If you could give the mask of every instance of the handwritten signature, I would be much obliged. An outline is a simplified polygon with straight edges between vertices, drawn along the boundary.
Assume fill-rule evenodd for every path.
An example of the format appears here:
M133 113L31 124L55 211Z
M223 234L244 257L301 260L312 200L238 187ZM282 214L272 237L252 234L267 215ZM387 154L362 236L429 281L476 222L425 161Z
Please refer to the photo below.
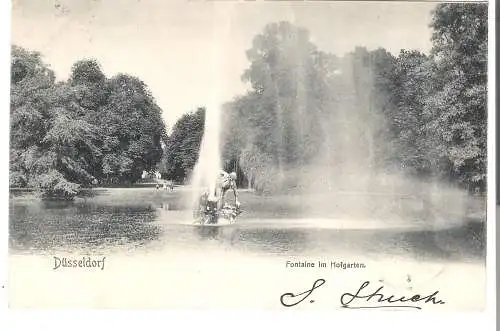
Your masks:
M441 305L446 303L437 297L439 291L435 291L434 293L424 296L417 294L410 297L390 295L388 296L382 293L384 286L380 286L376 291L372 292L365 290L370 284L370 281L364 281L355 294L347 292L342 294L340 298L341 307L351 309L385 308L404 308L423 309L420 306L414 305L414 303L421 302L428 304L430 303L434 305L438 304ZM286 307L292 307L302 302L307 298L318 288L322 286L327 282L323 279L317 279L314 283L311 289L305 291L297 294L291 293L286 293L280 296L280 300L281 304ZM373 305L366 305L369 301ZM312 304L315 300L310 300Z

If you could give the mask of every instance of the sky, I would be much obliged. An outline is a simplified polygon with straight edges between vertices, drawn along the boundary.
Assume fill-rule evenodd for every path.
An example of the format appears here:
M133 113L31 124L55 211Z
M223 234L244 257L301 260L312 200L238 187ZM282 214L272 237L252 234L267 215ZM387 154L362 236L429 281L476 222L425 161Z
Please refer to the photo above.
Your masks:
M86 58L95 58L101 65L104 73L109 77L118 73L127 73L138 77L147 84L163 112L163 116L168 128L172 127L180 116L201 106L214 107L244 93L249 88L241 80L241 75L249 65L245 52L251 47L254 36L262 31L266 24L286 20L309 30L312 42L321 50L341 56L359 46L365 46L371 50L382 46L395 55L402 49L415 49L427 53L431 48L429 23L435 3L381 2L377 3L327 2L296 2L169 0L12 0L12 43L42 53L44 60L55 72L58 80L66 79L74 62Z

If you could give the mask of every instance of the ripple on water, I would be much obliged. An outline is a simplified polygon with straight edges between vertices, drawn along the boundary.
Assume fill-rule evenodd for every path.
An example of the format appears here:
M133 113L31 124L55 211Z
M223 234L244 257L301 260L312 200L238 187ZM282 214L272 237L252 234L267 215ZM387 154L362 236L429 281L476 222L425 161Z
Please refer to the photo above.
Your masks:
M190 212L174 207L179 199L165 202L149 191L144 190L144 194L151 195L152 200L145 199L132 202L132 195L126 197L127 202L98 200L70 203L10 202L11 216L9 220L10 237L9 242L11 252L81 251L98 253L181 250L197 251L201 253L213 250L232 250L247 254L284 255L314 255L363 254L375 257L383 255L406 256L417 259L485 260L485 223L474 221L456 222L447 228L421 222L408 222L370 219L280 218L269 217L267 212L260 218L244 214L234 226L206 227L193 226Z

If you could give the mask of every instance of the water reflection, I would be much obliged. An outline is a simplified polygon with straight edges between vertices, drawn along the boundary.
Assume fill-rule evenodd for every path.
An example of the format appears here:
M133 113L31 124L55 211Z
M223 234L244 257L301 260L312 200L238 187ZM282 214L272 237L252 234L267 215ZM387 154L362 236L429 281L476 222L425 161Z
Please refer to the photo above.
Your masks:
M11 205L9 225L10 236L9 240L11 249L15 251L20 250L46 250L62 248L72 249L85 248L94 248L114 246L141 246L147 242L159 239L163 229L156 224L154 209L149 206L106 206L91 204L61 203L53 203L39 202L41 203L19 204Z
M485 258L484 227L482 223L475 222L456 229L433 231L412 231L408 232L389 230L346 230L324 229L270 229L215 227L195 227L190 231L189 227L179 227L165 232L165 240L171 245L177 245L180 237L185 242L202 242L208 240L213 240L225 245L230 245L239 250L265 253L269 255L285 255L289 256L298 255L330 256L341 255L363 255L375 258L383 256L400 256L411 257L417 260L442 260L473 261Z
M257 222L245 222L245 218L235 225L199 227L189 223L189 212L180 210L180 199L173 195L168 199L160 199L155 193L147 191L148 199L137 199L132 195L111 201L96 198L74 202L62 202L10 201L9 240L10 249L14 252L38 252L50 250L86 251L99 252L175 249L194 249L203 252L213 247L235 250L242 252L272 255L297 255L336 256L344 254L352 256L361 255L376 257L384 255L412 257L417 260L485 260L485 227L483 222L470 220L459 227L436 231L407 231L399 229L359 230L285 227L286 219L276 220L274 225L264 227Z
M208 240L213 239L211 240L216 240L220 239L221 232L223 229L219 227L211 226L207 226L209 227L195 227L195 230L194 230L201 240Z

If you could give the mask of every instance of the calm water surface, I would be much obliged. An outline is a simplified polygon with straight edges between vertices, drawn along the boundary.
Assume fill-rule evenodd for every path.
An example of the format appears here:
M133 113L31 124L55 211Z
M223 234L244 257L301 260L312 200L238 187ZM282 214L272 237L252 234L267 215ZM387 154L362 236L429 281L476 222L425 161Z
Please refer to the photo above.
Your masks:
M273 218L269 211L273 209L272 200L263 203L254 198L245 207L253 212L244 213L236 225L215 227L192 226L188 211L182 210L179 193L156 192L152 189L120 191L102 190L98 195L70 203L43 202L11 196L9 225L10 235L9 244L11 252L16 254L47 253L53 251L83 252L100 254L116 252L152 251L174 249L205 251L212 248L232 250L242 254L254 254L296 256L316 256L346 253L377 257L382 255L395 256L402 255L419 260L479 261L485 260L485 222L471 220L455 227L438 231L397 227L375 229L347 229L318 226L289 226L294 223L287 217L286 210L294 214L293 208L285 208L281 202L274 205L280 214Z

